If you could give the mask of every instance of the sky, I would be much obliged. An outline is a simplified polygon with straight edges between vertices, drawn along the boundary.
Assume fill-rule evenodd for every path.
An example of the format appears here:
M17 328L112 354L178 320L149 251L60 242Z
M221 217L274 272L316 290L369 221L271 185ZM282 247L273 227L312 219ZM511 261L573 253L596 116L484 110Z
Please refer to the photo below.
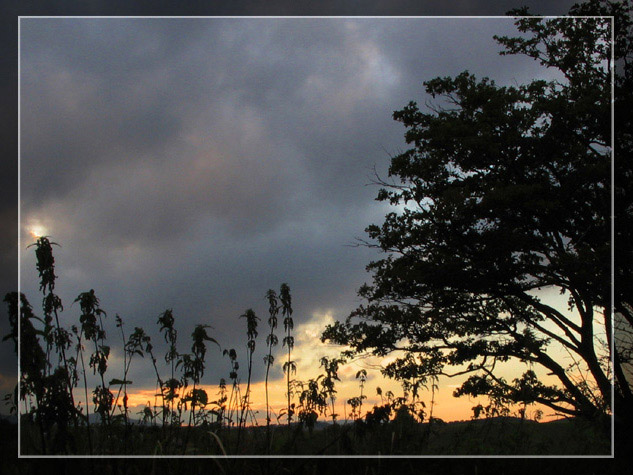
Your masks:
M261 319L253 379L259 389L265 373L266 291L287 282L292 292L299 380L316 376L320 356L334 356L341 350L318 342L324 324L343 319L361 302L355 291L371 278L364 266L381 255L356 243L370 223L381 223L389 207L374 200L379 189L370 184L374 168L384 178L391 157L404 149L404 128L390 117L412 100L425 104L423 81L468 70L479 77L488 76L500 84L520 84L549 74L526 58L501 56L492 35L516 34L512 19L452 18L291 18L99 19L29 18L20 20L20 287L37 311L41 302L32 244L35 235L47 234L61 246L54 246L58 278L55 290L64 301L63 325L77 323L80 311L73 301L79 293L93 288L108 316L106 326L112 349L110 377L120 377L121 354L113 316L121 315L126 333L141 325L164 352L156 321L163 310L173 308L180 339L179 350L189 351L192 328L199 323L213 326L209 331L223 349L235 348L245 371L246 325L239 316L251 307ZM362 367L371 369L366 391L376 400L375 387L384 384L373 366L382 362L362 360L342 370L341 400L358 394L354 374ZM214 345L209 346L204 384L212 385L229 375L229 362ZM139 360L132 363L130 378L137 390L154 391L149 361ZM10 345L4 343L0 387L5 393L12 388ZM464 400L459 409L445 409L440 418L468 418L472 403ZM280 345L270 379L280 381L283 350ZM444 408L453 408L451 381L441 388Z

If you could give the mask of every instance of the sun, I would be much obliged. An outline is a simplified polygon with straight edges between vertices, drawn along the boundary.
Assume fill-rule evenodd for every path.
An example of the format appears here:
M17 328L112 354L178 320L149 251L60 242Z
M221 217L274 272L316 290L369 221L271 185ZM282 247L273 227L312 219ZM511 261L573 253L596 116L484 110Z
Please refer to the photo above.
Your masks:
M45 227L40 225L35 225L30 227L28 231L31 236L35 239L37 239L40 237L47 235L47 231Z

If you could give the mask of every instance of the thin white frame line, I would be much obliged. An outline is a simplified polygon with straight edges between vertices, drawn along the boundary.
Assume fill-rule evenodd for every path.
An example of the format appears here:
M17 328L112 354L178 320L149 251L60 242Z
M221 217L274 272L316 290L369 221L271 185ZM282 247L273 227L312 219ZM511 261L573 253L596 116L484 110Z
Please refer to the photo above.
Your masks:
M612 350L611 359L612 372L611 370L611 445L612 455L615 456L615 428L614 421L616 408L615 407L615 353L616 349L615 344L615 245L615 17L611 15L611 111L611 213L611 317L611 325L610 346Z
M20 322L21 261L20 256L21 226L21 118L20 102L21 96L21 19L346 19L350 20L367 19L497 19L508 19L515 20L524 18L541 19L556 19L560 18L589 19L595 18L610 19L611 23L611 208L611 318L612 325L611 342L613 349L615 330L614 326L615 282L615 121L615 17L611 15L565 15L543 16L536 15L468 16L273 16L109 16L28 16L18 16L18 287L18 340L17 344L18 354L17 392L18 396L17 416L18 434L18 458L183 458L312 458L316 459L325 458L468 458L589 458L615 458L614 406L615 388L612 373L611 396L611 455L454 455L450 456L438 455L365 455L361 456L347 455L322 455L318 456L306 455L267 455L230 455L225 456L203 455L160 456L146 455L74 455L70 456L50 455L21 455L20 392L20 343L21 339ZM615 365L613 352L611 358L612 369Z
M17 248L18 270L18 283L17 287L18 291L17 302L17 332L18 336L17 347L17 368L18 368L16 385L17 389L16 413L18 430L17 429L18 439L18 458L21 458L21 425L20 418L21 414L20 410L21 392L20 388L21 376L21 366L20 362L21 348L21 304L20 300L21 290L21 251L20 247L21 241L21 109L20 105L21 99L21 23L18 17L18 95L17 99L18 113L18 206L18 244Z
M455 455L451 456L439 455L206 455L182 455L178 456L162 455L95 455L91 456L81 455L28 455L21 458L38 459L111 459L115 458L120 459L138 458L141 459L170 459L174 458L197 459L300 459L320 459L324 458L343 459L405 459L420 458L427 459L431 458L440 459L452 458L461 459L488 459L509 458L532 459L575 459L579 458L602 459L611 459L611 455L588 455L584 456L566 455L514 455L510 456L504 455L481 455L477 456L469 455Z
M349 20L364 19L383 19L387 20L392 19L396 20L407 19L512 19L512 20L521 18L544 19L571 18L581 19L600 18L613 18L613 16L605 15L598 15L594 16L586 15L560 15L556 16L522 15L517 16L507 15L475 16L404 16L400 15L394 16L355 16L351 15L341 16L329 16L325 15L305 16L297 15L299 16L285 15L278 16L272 15L268 16L264 15L242 16L235 15L199 16L114 16L107 15L105 16L70 16L26 15L24 16L18 16L18 19L243 19L333 19L345 19Z

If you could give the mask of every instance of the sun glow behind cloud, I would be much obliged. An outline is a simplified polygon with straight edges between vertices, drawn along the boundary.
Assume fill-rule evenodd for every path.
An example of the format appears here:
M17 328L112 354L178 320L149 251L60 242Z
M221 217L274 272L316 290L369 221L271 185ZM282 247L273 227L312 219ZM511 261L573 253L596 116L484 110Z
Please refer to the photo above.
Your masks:
M46 228L42 225L38 224L33 224L35 225L30 225L28 228L28 233L33 239L37 239L43 236L49 235L48 234L48 232Z

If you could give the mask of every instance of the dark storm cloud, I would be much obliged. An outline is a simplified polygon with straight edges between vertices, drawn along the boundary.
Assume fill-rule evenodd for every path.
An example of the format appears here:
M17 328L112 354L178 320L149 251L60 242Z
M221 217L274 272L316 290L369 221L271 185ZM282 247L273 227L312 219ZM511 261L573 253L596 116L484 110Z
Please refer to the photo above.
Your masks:
M185 233L201 216L214 217L237 233L263 231L290 216L302 215L312 208L366 203L376 192L363 187L372 166L401 144L401 129L389 119L391 112L422 92L421 80L439 74L455 74L468 66L468 57L492 47L487 28L509 29L510 20L307 20L173 20L109 20L31 20L24 20L22 85L23 165L22 197L24 209L48 203L57 203L58 221L69 217L63 210L72 209L73 219L88 236L122 240L123 246L151 236L156 241ZM496 66L497 58L493 52L476 66L488 72ZM504 66L518 75L526 65L508 58ZM455 32L438 40L443 29ZM83 203L79 206L68 208L68 202Z
M152 20L130 19L26 19L21 22L22 250L32 239L26 234L34 225L41 225L63 246L55 249L59 278L57 289L66 305L67 324L77 319L78 309L69 305L78 293L94 287L109 315L121 314L129 330L139 324L155 335L157 313L172 306L180 319L181 351L189 349L188 337L195 323L211 323L223 347L243 348L245 329L238 316L251 306L265 319L264 291L287 281L292 288L297 322L306 321L318 311L331 310L341 319L358 303L354 291L366 278L363 267L375 255L368 249L347 246L370 223L380 221L386 209L373 201L377 190L366 186L373 165L384 175L390 154L403 147L402 127L391 120L391 113L413 99L424 101L422 81L441 75L453 75L465 69L509 83L530 80L539 70L530 61L499 57L491 35L514 32L510 20L192 19ZM22 253L22 287L36 307L39 301L32 250ZM220 374L211 367L208 382L214 382Z
M45 150L27 170L29 179L22 182L24 200L36 195L41 199L48 198L49 189L57 194L86 179L96 163L124 162L130 158L125 153L145 153L153 155L179 133L181 125L172 102L178 102L177 92L167 99L163 81L172 79L170 73L175 68L168 60L179 61L181 57L181 35L174 34L175 26L167 22L146 22L131 20L125 23L113 21L95 20L80 21L59 19L54 21L22 20L23 38L33 38L22 42L22 56L29 59L22 66L22 88L26 93L22 95L22 123L38 131L22 143L22 156L28 162L28 158ZM189 40L195 38L196 28L187 28ZM186 91L187 81L180 81L178 91ZM56 177L54 189L50 188L52 174ZM145 38L142 43L137 42L139 37Z

